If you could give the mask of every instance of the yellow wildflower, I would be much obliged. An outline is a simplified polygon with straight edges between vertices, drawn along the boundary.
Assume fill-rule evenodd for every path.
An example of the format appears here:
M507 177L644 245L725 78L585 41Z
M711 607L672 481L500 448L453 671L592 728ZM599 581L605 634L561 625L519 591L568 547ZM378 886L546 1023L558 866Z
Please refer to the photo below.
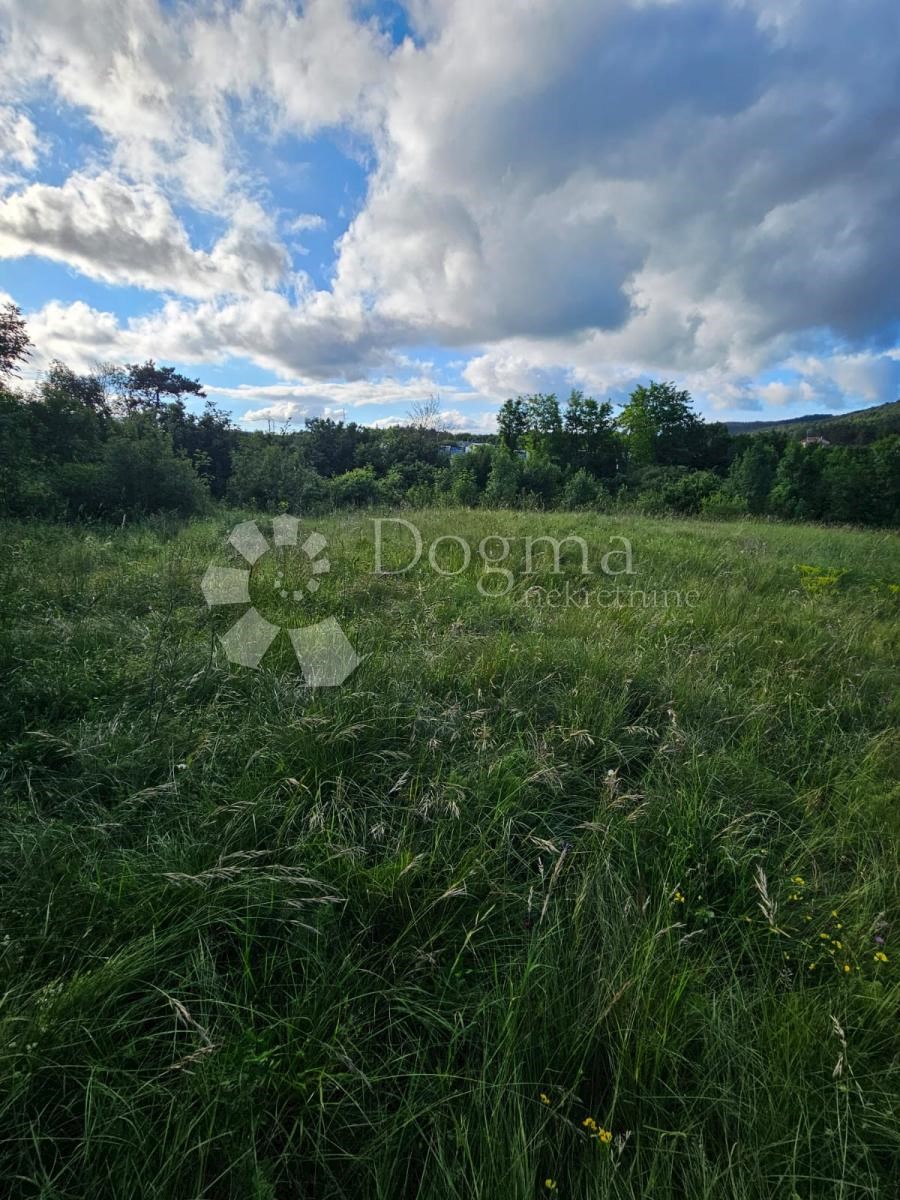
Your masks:
M684 895L678 890L675 890L673 897L673 902L678 903L684 903L685 899Z
M540 1100L542 1104L546 1105L550 1105L550 1100L547 1094L541 1091L540 1096Z
M851 973L853 968L850 963L845 963L843 966L844 973Z
M549 1177L545 1179L544 1184L545 1188L550 1191L554 1191L557 1190L557 1184L555 1180Z
M596 1131L598 1127L593 1117L587 1116L582 1122L582 1126L592 1131Z
M805 885L805 880L801 876L797 875L792 877L790 881L794 884L801 886Z
M601 1127L599 1130L597 1135L600 1142L605 1145L610 1143L613 1135L611 1131Z
M809 963L808 967L809 971L813 971L817 969L817 965L814 961L813 963Z
M875 952L873 957L875 962L889 962L888 957L884 951L880 950Z
M839 915L837 911L838 910L831 910L831 914L832 918L838 919Z
M829 936L827 932L823 932L819 934L820 938L820 939L827 940L829 940Z
M842 943L842 942L837 939L833 939L833 944L836 948L841 949L843 948Z

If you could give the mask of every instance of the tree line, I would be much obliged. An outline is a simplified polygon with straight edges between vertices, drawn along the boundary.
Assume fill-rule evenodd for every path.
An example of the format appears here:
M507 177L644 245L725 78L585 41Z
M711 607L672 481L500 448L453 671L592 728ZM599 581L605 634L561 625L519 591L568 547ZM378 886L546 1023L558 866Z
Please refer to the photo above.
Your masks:
M451 504L546 509L557 507L605 511L620 509L724 518L752 513L790 519L889 526L900 523L900 437L877 422L854 424L846 445L810 444L782 431L732 435L723 424L705 422L694 412L689 394L670 382L637 386L620 410L574 390L562 404L554 394L510 398L500 409L496 437L453 436L437 427L434 409L423 404L404 426L384 430L325 418L308 418L302 430L243 431L208 398L200 382L154 362L101 367L81 375L57 361L30 390L17 385L17 374L31 348L24 321L14 304L0 310L0 511L8 515L115 519L150 512L197 513L218 501L255 509L321 512L344 507ZM203 399L201 412L187 408Z

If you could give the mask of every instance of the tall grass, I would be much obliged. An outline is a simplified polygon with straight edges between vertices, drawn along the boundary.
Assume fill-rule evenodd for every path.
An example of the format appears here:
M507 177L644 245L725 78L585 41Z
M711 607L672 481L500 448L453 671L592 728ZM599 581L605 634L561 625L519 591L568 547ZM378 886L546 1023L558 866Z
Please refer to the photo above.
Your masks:
M372 577L372 521L362 516L319 520L333 568L304 606L303 621L337 615L365 660L342 688L307 690L285 638L254 672L228 664L216 641L236 614L204 607L198 584L209 561L228 562L226 516L189 525L83 530L37 525L2 527L3 707L0 972L0 1175L4 1195L38 1197L425 1198L463 1200L542 1196L839 1200L893 1196L899 1136L896 1036L900 987L897 915L897 541L891 535L756 524L717 525L554 514L409 512L428 544L440 534L584 535L596 565L614 533L632 539L636 574L617 581L627 589L696 591L695 604L590 608L536 603L515 542L515 586L502 598L478 593L479 556L457 576L441 577L423 562L405 574ZM582 583L571 546L555 583ZM253 596L274 621L263 562ZM817 588L799 564L839 576Z

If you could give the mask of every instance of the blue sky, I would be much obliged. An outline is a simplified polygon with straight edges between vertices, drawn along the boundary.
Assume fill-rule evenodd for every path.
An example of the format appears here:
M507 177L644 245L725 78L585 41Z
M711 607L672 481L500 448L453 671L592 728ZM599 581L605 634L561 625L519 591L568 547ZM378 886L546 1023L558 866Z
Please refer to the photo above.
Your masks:
M648 378L676 379L708 418L759 418L849 409L896 399L900 391L900 250L893 217L900 206L900 135L898 131L900 10L893 0L859 0L852 10L837 0L609 0L550 0L525 6L514 0L307 1L0 0L0 290L24 308L35 345L34 373L56 357L86 371L96 362L158 359L201 378L215 400L250 427L326 413L369 423L401 422L414 402L438 394L447 427L490 431L498 405L510 394L575 388L617 401Z

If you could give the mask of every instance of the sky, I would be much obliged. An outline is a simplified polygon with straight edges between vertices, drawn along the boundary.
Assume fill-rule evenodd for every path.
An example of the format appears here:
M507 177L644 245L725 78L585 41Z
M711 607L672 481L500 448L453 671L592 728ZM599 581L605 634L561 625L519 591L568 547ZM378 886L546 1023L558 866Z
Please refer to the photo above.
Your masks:
M34 345L32 376L58 358L76 369L153 358L201 379L211 397L247 428L294 427L319 414L381 426L404 422L414 403L437 395L446 428L492 433L499 404L512 395L573 389L620 403L635 385L655 377L687 387L707 419L770 419L864 407L900 397L900 4L893 0L433 0L0 0L0 295L21 305Z

